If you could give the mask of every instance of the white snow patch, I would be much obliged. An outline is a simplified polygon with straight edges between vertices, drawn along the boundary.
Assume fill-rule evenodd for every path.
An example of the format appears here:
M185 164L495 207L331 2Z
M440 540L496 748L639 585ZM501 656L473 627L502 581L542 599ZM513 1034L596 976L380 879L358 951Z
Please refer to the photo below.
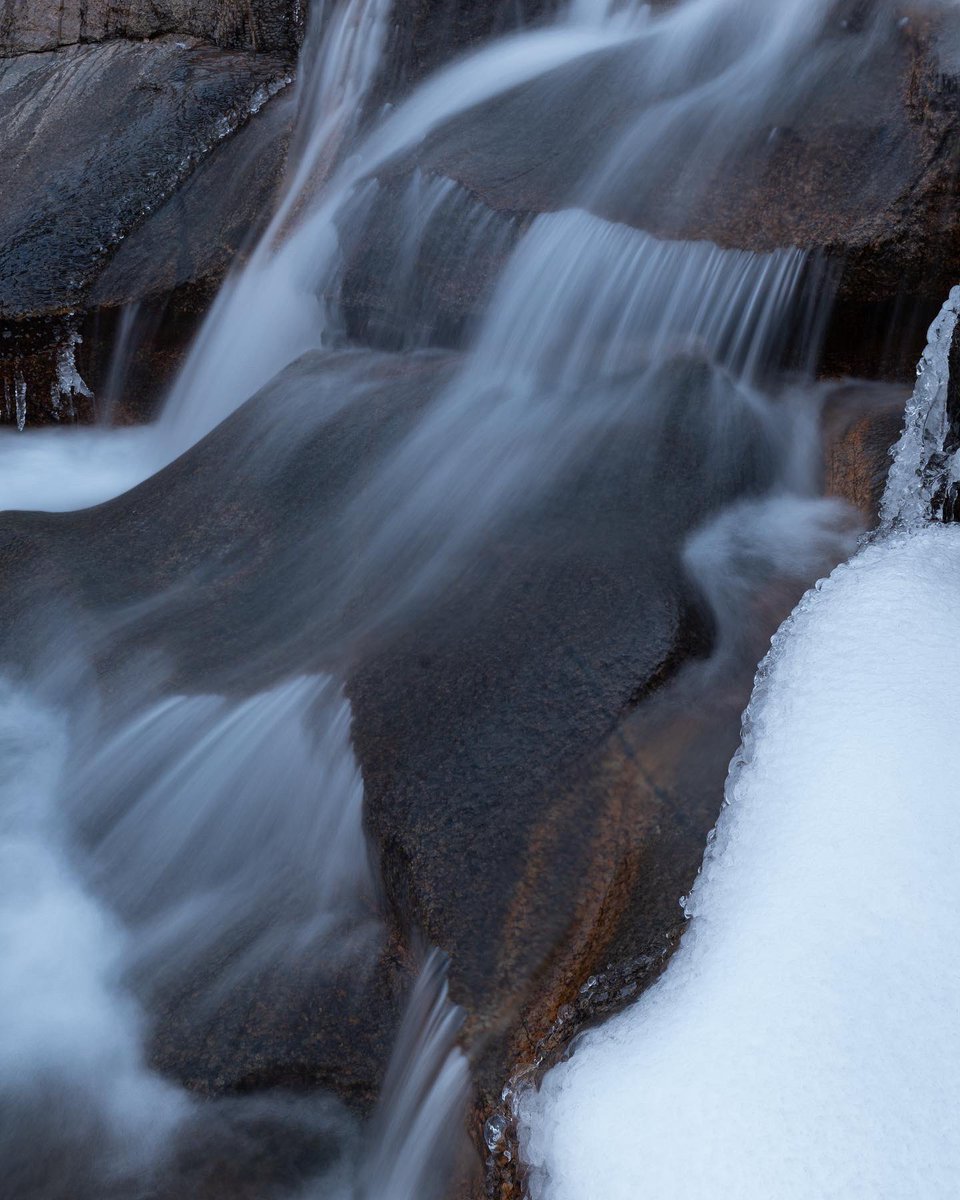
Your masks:
M665 976L629 1010L583 1038L570 1058L549 1073L540 1091L519 1098L521 1143L535 1200L913 1200L955 1200L960 1172L960 957L956 952L956 912L960 907L957 698L960 663L960 528L935 525L870 546L806 597L774 642L747 713L744 744L731 769L725 809L686 907L691 924Z

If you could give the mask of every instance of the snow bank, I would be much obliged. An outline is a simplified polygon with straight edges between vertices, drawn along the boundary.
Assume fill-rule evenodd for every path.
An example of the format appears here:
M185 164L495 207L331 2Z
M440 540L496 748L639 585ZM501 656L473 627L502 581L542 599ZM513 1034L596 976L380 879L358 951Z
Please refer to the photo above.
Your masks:
M680 949L661 981L624 1015L585 1036L570 1059L550 1072L540 1092L520 1099L521 1142L536 1200L926 1200L955 1199L960 1177L960 956L956 953L956 913L960 905L960 748L955 711L960 665L960 528L934 526L869 547L805 599L776 639L748 711L744 747L732 768L726 806L686 909L692 920Z

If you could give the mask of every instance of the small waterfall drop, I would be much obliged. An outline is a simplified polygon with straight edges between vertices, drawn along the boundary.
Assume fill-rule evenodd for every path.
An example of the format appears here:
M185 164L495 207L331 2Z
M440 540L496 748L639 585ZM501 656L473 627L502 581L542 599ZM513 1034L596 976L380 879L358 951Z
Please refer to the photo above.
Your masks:
M0 978L0 1152L6 1183L15 1196L61 1196L55 1179L72 1180L73 1194L84 1195L89 1183L106 1187L103 1177L118 1179L148 1170L190 1107L187 1098L148 1069L142 1043L145 1018L123 981L123 965L130 943L121 924L85 883L68 849L71 831L64 812L64 797L71 789L68 724L64 716L4 679L0 684L0 928L4 949Z
M0 1128L0 1157L12 1195L51 1198L137 1195L132 1179L176 1188L185 1148L197 1143L221 1154L248 1120L274 1123L293 1148L304 1135L328 1139L331 1114L309 1097L297 1103L280 1095L208 1102L204 1106L149 1067L147 1009L188 982L196 1027L215 1026L224 1000L282 975L289 965L314 960L313 981L352 963L361 981L372 939L379 939L368 859L360 824L361 787L349 741L349 709L330 680L304 678L239 703L212 697L176 697L148 706L105 739L87 715L71 715L4 681L0 689L0 859L4 864L0 919L6 952L0 974ZM445 961L432 951L412 989L377 1113L356 1146L345 1117L333 1115L347 1158L307 1194L375 1200L423 1200L442 1186L460 1136L468 1079L466 1060L456 1044L463 1016L447 997Z
M335 289L340 262L336 218L359 184L384 163L423 140L431 130L476 105L555 67L615 41L620 34L605 29L594 31L561 27L511 36L439 72L419 86L408 99L364 137L319 193L315 207L308 203L293 232L281 237L288 216L298 208L313 174L312 165L294 165L293 181L284 203L249 262L222 290L174 387L158 427L170 453L178 453L190 446L300 354L324 347L329 331L321 297Z
M466 1059L456 1043L464 1015L448 998L445 960L436 950L430 952L414 987L384 1083L380 1104L370 1127L368 1149L360 1170L357 1200L432 1200L442 1192L458 1142L464 1134L457 1121L464 1116L468 1095L469 1073Z

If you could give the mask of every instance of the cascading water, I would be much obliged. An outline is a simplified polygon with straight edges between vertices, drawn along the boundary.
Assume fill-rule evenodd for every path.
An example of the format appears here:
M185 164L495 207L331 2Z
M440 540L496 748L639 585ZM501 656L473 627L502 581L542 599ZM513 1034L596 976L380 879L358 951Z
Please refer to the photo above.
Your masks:
M83 509L155 476L166 485L154 574L145 565L157 515L151 485L123 499L128 542L64 600L91 659L63 701L41 662L0 694L0 850L10 858L0 909L14 951L0 971L0 1020L18 1039L0 1050L2 1104L23 1114L0 1131L0 1160L20 1200L184 1194L191 1162L257 1159L263 1128L297 1150L295 1178L266 1179L263 1194L419 1200L443 1189L463 1121L469 1073L439 957L429 954L410 997L377 1110L363 1129L332 1100L279 1091L280 1084L317 1084L308 1047L260 1096L244 1094L262 1065L256 1023L284 985L342 996L369 984L384 932L361 823L362 788L349 741L350 711L339 684L356 653L436 596L515 520L548 526L561 502L616 466L658 544L651 574L671 596L691 577L719 614L766 571L809 574L847 548L840 506L817 499L816 338L788 383L782 370L815 263L789 246L759 255L655 235L616 221L625 161L644 168L644 197L707 184L741 141L744 118L774 124L783 79L794 102L814 90L824 57L812 47L827 1L762 6L759 0L690 0L664 8L575 0L547 27L506 38L438 71L395 108L377 115L374 100L391 7L387 0L313 4L300 73L299 117L282 198L258 247L222 290L157 423L143 430L63 430L0 440L0 503L9 508ZM697 1062L650 1034L643 1063L671 1067L644 1100L650 1145L639 1176L617 1146L584 1164L569 1147L592 1145L575 1089L563 1110L564 1076L524 1103L525 1148L539 1195L585 1199L602 1158L605 1194L695 1196L712 1163L670 1139L670 1105L706 1060L715 1072L694 1093L703 1128L743 1142L742 1093L713 1086L740 1066L710 1055L724 1001L740 991L724 972L727 950L707 934L689 939L648 1009L671 1030L684 1028L687 962L716 961L717 992L698 991L689 1005ZM416 160L431 135L571 66L594 70L606 51L630 58L629 113L569 180L557 212L495 211L478 195ZM842 905L873 900L830 893L800 921L795 951L772 916L794 920L799 887L791 877L749 934L733 934L729 959L765 938L781 952L758 979L751 1019L737 1026L747 1047L767 1033L782 981L796 985ZM777 1084L814 1059L771 1055L753 1097L783 1119L751 1128L765 1148L793 1116L797 1162L806 1170L811 1109L786 1105ZM735 775L730 799L779 788L777 853L787 860L804 778L787 744L783 779ZM216 1085L241 1094L202 1105L168 1080L217 1055L218 1036L249 1055ZM795 833L827 864L864 833L869 810L822 803L823 829ZM712 873L721 875L735 817L726 817L690 909L709 928ZM729 1194L793 1196L759 1152L755 1177L726 1172ZM633 1107L604 1076L590 1100L597 1125L614 1127ZM872 1045L846 1043L855 1023L842 1014L831 1028L839 1065L856 1068ZM760 866L716 887L739 913L768 873ZM48 1166L76 1144L101 1147L82 1180ZM57 525L26 519L17 536L53 529L82 542L87 514ZM357 255L372 244L369 292L357 305ZM231 643L220 625L231 588L242 616ZM810 986L810 1028L829 1025L816 979ZM799 662L769 670L809 680L826 665ZM811 1081L818 1102L835 1117L843 1096ZM199 523L177 538L178 505L199 508ZM177 660L183 644L199 648L194 676ZM109 569L127 570L130 595L116 593ZM316 444L325 429L333 447L317 467ZM402 224L380 237L397 197ZM433 381L400 403L403 382ZM604 1089L618 1099L614 1121L600 1102ZM464 304L457 322L444 320L451 297ZM844 950L856 964L856 935L845 931ZM694 149L677 172L676 141ZM486 284L465 297L482 262Z
M200 1141L215 1155L226 1135L220 1123L245 1119L242 1101L206 1109L147 1066L146 1010L188 988L191 1018L201 1030L220 1007L252 1000L285 964L314 960L306 987L323 988L326 974L341 988L352 973L362 980L371 947L380 937L360 819L361 786L349 743L349 709L329 680L300 679L238 704L214 697L175 697L149 706L108 734L88 713L72 714L5 682L0 709L3 765L0 853L5 864L0 920L7 952L0 975L0 1018L6 1031L0 1050L0 1153L11 1195L51 1198L132 1194L133 1181L176 1179L179 1144ZM252 1101L251 1119L273 1122L292 1139L297 1125L321 1147L334 1130L342 1163L324 1163L319 1195L415 1198L426 1196L443 1174L420 1181L435 1156L449 1153L450 1112L465 1099L465 1062L455 1042L461 1019L446 997L443 962L433 954L413 990L381 1111L362 1147L356 1147L347 1117L315 1105ZM410 1158L408 1136L422 1149L423 1158Z

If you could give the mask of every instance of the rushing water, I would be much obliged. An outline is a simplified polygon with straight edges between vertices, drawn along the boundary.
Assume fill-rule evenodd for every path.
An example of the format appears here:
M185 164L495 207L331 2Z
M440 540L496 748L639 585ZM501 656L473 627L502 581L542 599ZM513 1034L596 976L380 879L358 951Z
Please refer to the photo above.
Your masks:
M805 578L849 552L849 514L819 496L818 337L831 297L811 256L787 245L764 255L660 237L609 219L639 163L645 199L703 190L754 126L810 96L841 51L819 45L827 1L691 0L668 6L572 0L541 26L500 39L442 68L393 108L376 93L393 9L388 0L312 4L299 77L298 117L281 198L254 253L223 287L156 422L142 429L64 429L0 437L0 505L62 514L121 496L99 513L23 520L15 536L50 536L87 581L53 598L37 585L17 619L43 632L0 665L0 925L7 952L0 967L0 1163L19 1200L121 1200L209 1193L199 1164L233 1162L240 1177L257 1167L263 1195L425 1200L445 1189L462 1141L470 1073L440 954L423 952L416 983L393 997L404 1010L376 1109L364 1122L322 1091L303 1015L378 1002L387 926L361 822L363 797L342 681L353 655L435 599L500 535L545 524L573 496L599 495L598 528L624 516L603 510L603 479L621 475L666 564L650 587L696 586L716 613L715 653L734 652L744 593L773 574ZM536 1191L555 1200L601 1194L690 1196L730 1149L759 1165L749 1184L731 1167L720 1193L794 1196L773 1177L774 1135L794 1120L793 1157L806 1170L814 1104L835 1117L849 1097L807 1074L803 1106L785 1104L776 1083L807 1066L842 971L832 960L808 980L810 958L834 938L847 973L876 964L836 913L863 898L825 892L800 913L804 871L826 869L869 838L869 793L844 806L796 767L880 679L854 670L833 714L814 718L812 697L855 632L842 596L861 578L852 566L824 602L840 610L834 639L782 638L752 711L767 712L779 687L810 700L809 736L793 745L794 725L771 717L771 766L737 768L726 817L689 910L699 915L675 966L639 1012L652 1028L635 1035L644 1096L623 1084L620 1054L634 1053L635 1015L610 1053L605 1030L571 1060L523 1110ZM626 62L637 84L623 93L626 117L593 147L550 212L503 211L416 160L428 138L539 82L563 92L563 69ZM916 508L910 482L926 469L930 497L955 482L943 367L933 350L885 502L889 522ZM808 1003L795 1054L773 1055L777 989L792 984ZM274 1011L297 1013L298 1051L257 1091L275 1046L261 1022ZM774 946L731 1036L724 1015L747 985L730 970L755 943ZM832 1027L838 1075L888 1043L848 1037L856 1022L845 1009ZM779 797L739 869L724 848L768 791ZM888 583L879 549L861 573L882 583L872 614L879 630L902 595ZM134 312L123 323L107 400L122 386ZM741 1061L752 1063L750 1113L765 1105L777 1126L747 1123ZM893 743L893 725L855 726L866 752ZM788 874L768 904L761 890L780 854ZM882 811L891 859L901 830L892 801ZM124 532L121 546L85 537L101 520ZM817 818L804 825L804 788L817 793ZM642 1174L631 1156L637 1127L646 1137ZM906 548L893 575L921 569ZM935 466L919 468L912 447L924 443ZM755 901L753 933L737 922Z

